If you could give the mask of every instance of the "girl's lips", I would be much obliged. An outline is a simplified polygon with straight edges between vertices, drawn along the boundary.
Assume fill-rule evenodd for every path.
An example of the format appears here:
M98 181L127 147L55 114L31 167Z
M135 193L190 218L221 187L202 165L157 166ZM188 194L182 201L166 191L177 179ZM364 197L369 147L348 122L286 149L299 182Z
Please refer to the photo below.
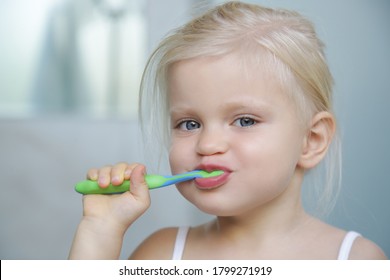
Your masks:
M199 166L198 169L201 169L210 172L214 170L220 170L224 171L224 173L218 176L207 178L197 178L194 180L196 184L196 186L200 189L213 189L219 187L227 182L231 173L232 172L225 167L217 166L206 165L208 166Z
M227 182L230 174L231 173L225 172L223 174L215 177L205 178L196 178L195 180L196 186L200 189L213 189L219 187Z

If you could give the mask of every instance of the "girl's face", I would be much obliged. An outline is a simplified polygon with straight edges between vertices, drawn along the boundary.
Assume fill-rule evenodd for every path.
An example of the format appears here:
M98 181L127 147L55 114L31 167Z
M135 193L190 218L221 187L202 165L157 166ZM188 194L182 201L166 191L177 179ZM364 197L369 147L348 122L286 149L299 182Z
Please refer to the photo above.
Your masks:
M299 197L296 177L305 137L305 131L299 122L294 104L287 97L282 88L271 75L257 67L249 65L241 68L239 59L235 54L217 58L197 58L176 63L170 68L168 85L172 135L169 158L173 174L202 169L209 171L218 169L225 171L223 175L210 179L198 179L178 184L178 189L184 197L205 212L220 216L228 216L239 215L277 201L286 201L281 197L289 197L290 200Z

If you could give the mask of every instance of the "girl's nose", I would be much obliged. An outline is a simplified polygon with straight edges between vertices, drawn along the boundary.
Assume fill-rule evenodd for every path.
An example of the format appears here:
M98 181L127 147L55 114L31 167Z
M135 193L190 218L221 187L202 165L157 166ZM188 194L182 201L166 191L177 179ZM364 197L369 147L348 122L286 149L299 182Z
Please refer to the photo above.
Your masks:
M224 153L228 150L229 146L227 141L226 136L222 131L210 129L204 129L200 132L198 141L197 146L197 153L201 155L207 156L216 154L220 154Z

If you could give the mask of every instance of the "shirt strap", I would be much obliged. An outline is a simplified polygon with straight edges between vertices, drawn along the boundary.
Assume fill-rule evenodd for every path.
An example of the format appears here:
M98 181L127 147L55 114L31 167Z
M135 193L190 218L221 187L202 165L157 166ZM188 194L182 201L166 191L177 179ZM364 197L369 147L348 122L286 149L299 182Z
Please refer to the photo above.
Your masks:
M347 260L349 259L349 255L354 242L355 241L357 237L362 236L358 233L353 231L349 231L345 236L340 248L338 258L336 259L341 260Z
M173 252L172 259L173 260L181 260L184 251L187 235L190 227L186 226L184 226L178 228L176 239Z

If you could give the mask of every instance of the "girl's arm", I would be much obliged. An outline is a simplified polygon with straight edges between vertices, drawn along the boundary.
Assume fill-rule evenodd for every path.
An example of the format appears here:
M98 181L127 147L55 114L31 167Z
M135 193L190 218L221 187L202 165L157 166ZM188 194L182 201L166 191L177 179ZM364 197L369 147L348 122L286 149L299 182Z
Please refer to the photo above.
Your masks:
M146 211L150 204L149 190L144 179L145 173L145 166L138 164L129 165L122 163L112 167L105 167L99 170L91 170L88 174L88 178L94 180L98 180L100 186L105 187L111 182L119 185L126 179L131 179L131 190L122 194L110 195L85 195L83 198L83 217L77 229L69 255L69 259L118 259L120 255L124 234L130 225L140 216Z

